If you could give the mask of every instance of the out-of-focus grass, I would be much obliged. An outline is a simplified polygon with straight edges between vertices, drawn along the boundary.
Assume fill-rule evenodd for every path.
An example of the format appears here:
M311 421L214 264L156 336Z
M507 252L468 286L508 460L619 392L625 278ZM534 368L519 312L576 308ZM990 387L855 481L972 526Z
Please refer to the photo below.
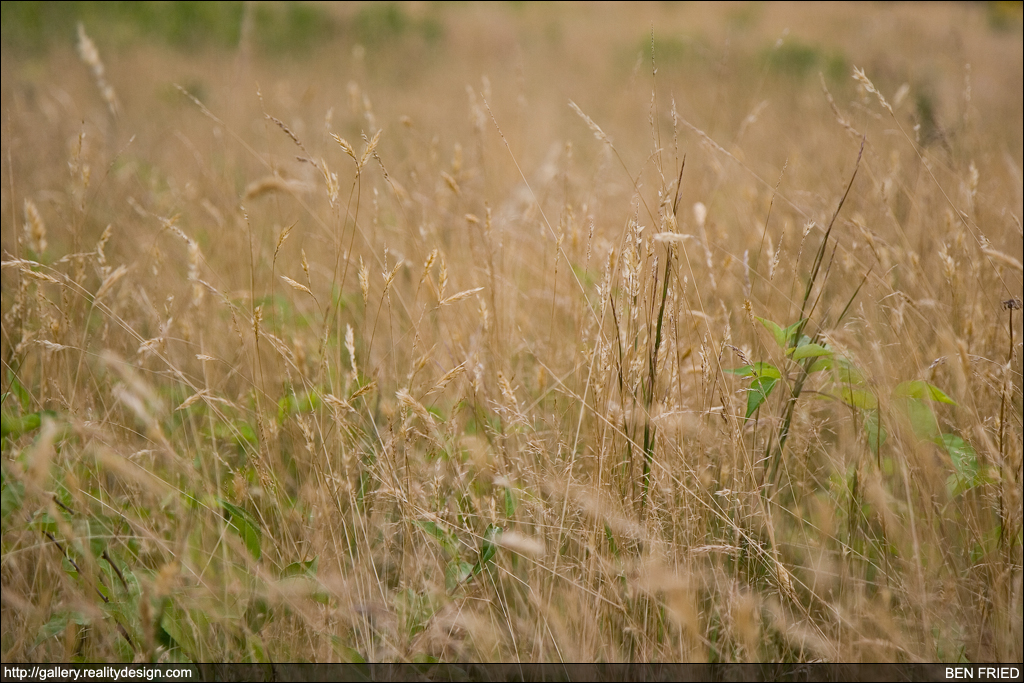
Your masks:
M1019 6L789 6L449 4L3 3L3 319L2 650L5 661L1017 661L1021 660L1021 35Z

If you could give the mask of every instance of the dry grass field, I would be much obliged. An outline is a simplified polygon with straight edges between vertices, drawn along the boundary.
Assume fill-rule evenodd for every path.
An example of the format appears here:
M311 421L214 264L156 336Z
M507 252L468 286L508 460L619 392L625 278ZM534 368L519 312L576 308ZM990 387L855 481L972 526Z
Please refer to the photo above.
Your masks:
M4 3L2 58L2 655L3 661L242 662L938 662L1021 661L1022 652L1022 78L1021 4L552 4Z

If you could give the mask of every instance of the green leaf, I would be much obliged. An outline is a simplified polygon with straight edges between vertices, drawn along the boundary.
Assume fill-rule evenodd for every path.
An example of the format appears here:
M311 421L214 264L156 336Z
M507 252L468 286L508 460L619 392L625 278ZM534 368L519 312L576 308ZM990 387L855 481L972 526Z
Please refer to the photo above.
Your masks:
M308 413L313 411L319 407L321 403L319 395L314 391L310 391L297 394L292 393L287 395L279 401L278 421L281 422L288 416L302 413Z
M15 438L25 433L38 429L41 423L41 417L42 413L37 412L25 416L19 417L6 413L0 414L0 437L6 437L11 436Z
M269 604L265 598L257 596L251 599L245 611L244 617L247 628L254 634L258 634L270 619L272 615Z
M366 660L358 650L343 644L342 639L335 636L331 636L332 643L335 651L339 654L339 661L344 663L359 664L366 664ZM347 669L345 673L349 673L357 669ZM367 677L363 677L358 680L371 680Z
M52 616L47 623L42 626L33 644L34 648L46 640L64 632L69 623L74 623L80 626L85 626L89 625L90 621L82 612L71 610L61 610Z
M828 356L823 356L814 361L807 369L808 374L821 371L831 370L835 365L832 358Z
M453 591L473 575L475 567L467 562L456 559L451 560L447 565L445 575L446 588L449 593Z
M862 385L867 382L862 372L845 358L833 358L836 370L835 382L848 385Z
M787 345L787 332L777 324L764 318L757 317L757 319L772 334L779 347L785 349Z
M755 374L759 377L764 377L778 379L782 377L780 370L770 363L764 362L757 362L752 365Z
M785 349L790 346L793 338L798 330L807 320L803 319L784 328L773 322L764 318L756 318L772 333L773 337L780 348Z
M764 377L781 378L781 373L776 367L769 363L765 362L758 362L751 365L743 366L739 368L727 369L724 371L731 374L735 374L744 377Z
M753 380L748 391L747 409L745 418L749 418L769 396L778 381L778 378L762 376Z
M833 381L838 383L853 384L861 384L866 383L863 375L849 360L844 357L835 355L818 356L815 361L809 366L807 371L810 373L821 371L833 371ZM823 348L829 348L825 345L822 345Z
M505 487L505 514L506 518L511 519L513 518L516 510L517 504L515 493L511 487Z
M47 511L40 511L35 514L29 525L30 527L38 530L43 533L53 536L57 536L59 532L56 520Z
M605 523L605 535L607 540L609 544L609 548L614 556L617 558L619 557L619 551L616 544L612 530L608 523Z
M259 524L246 510L221 499L220 503L223 509L229 513L228 522L230 527L236 532L255 559L259 560L261 556L261 533Z
M282 572L281 578L286 578L294 576L301 576L306 575L316 577L318 557L311 560L303 562L294 562L286 566Z
M970 560L973 565L984 561L986 555L996 552L999 546L999 540L1002 533L1002 525L995 525L986 532L982 537L979 542L975 544L970 553Z
M89 548L93 556L98 557L102 556L103 552L107 550L109 539L116 537L116 530L120 525L116 523L113 519L100 515L90 518L87 525Z
M977 460L977 455L974 449L960 437L954 434L944 433L939 436L939 443L950 456L957 475L973 486L979 483L979 470Z
M2 486L0 486L0 516L5 522L5 526L12 520L11 516L21 509L22 501L24 497L24 485L19 481L12 479L7 472L7 463L3 461L0 465L2 476Z
M845 386L840 388L840 397L846 403L860 409L868 411L873 411L877 409L878 405L877 397L872 392L865 390L852 388Z
M880 423L878 409L863 412L864 417L863 426L866 434L869 447L876 456L880 448L887 441L887 433L884 426Z
M473 567L473 574L479 573L490 562L492 562L498 547L496 541L504 529L492 524L486 529L481 547L477 564Z
M27 411L31 405L31 397L29 393L13 373L9 372L8 376L10 391L9 393L13 393L18 399L21 405L23 412Z
M957 405L954 401L937 387L929 383L922 380L913 380L900 383L893 391L893 396L899 398L905 397L910 398L936 401L953 405Z
M827 356L831 355L833 351L822 345L814 343L807 343L799 346L792 350L791 356L793 360L800 360L805 358L814 357Z
M158 640L170 650L179 649L180 653L190 660L195 660L196 645L195 634L192 626L188 623L189 613L168 601L159 621L160 630L164 633L158 633Z
M913 431L919 438L934 441L939 437L939 429L937 419L929 404L924 400L913 398L903 398L895 402L896 407L901 411L908 420Z
M229 424L216 423L214 427L214 435L219 439L225 439L234 442L240 449L244 450L247 445L255 447L258 443L258 440L255 429L249 424L242 420L235 420Z
M417 520L417 524L426 531L431 536L437 540L448 555L454 557L458 557L458 545L454 536L441 526L430 520Z
M954 498L971 489L974 485L970 482L964 479L954 472L946 478L946 489L950 498Z

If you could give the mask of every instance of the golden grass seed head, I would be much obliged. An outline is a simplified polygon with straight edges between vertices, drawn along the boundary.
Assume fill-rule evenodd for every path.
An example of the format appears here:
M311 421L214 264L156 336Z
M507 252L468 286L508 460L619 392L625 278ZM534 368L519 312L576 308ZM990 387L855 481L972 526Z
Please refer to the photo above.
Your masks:
M294 289L308 294L313 295L309 288L302 284L286 276L280 275L281 279L287 284Z
M370 157L374 154L382 133L382 130L377 130L371 139L368 140L366 145L357 165L359 169L362 169L365 165ZM368 106L369 101L366 100Z
M78 22L78 49L81 59L92 71L94 79L102 97L107 105L111 114L115 119L119 114L120 106L113 87L107 82L104 67L95 44L86 33L83 24Z
M354 332L352 326L347 324L346 326L345 345L347 351L349 355L351 372L350 373L350 382L355 383L358 379L358 369L356 361L355 345L354 340Z
M364 306L368 305L369 287L369 273L368 268L364 263L362 258L360 255L359 262L358 277Z
M448 272L446 259L441 255L440 269L438 277L438 283L437 288L439 301L444 298L444 293L446 289L448 281Z
M46 228L41 216L34 202L30 199L26 198L24 202L25 228L25 233L29 246L36 255L42 255L45 251L47 247L46 232Z
M437 258L438 254L437 248L434 248L430 253L424 263L422 275L420 279L420 285L427 278L430 270Z
M446 172L442 171L441 174L443 179L451 191L457 196L461 196L461 191L459 186L455 178L451 175Z
M252 329L255 337L258 339L260 335L260 328L263 314L262 305L257 305L254 310L252 316Z
M404 264L404 260L399 259L393 268L388 272L382 272L382 276L384 277L383 294L387 294L398 272Z
M874 94L880 103L891 115L895 116L894 110L881 93L876 89L874 85L862 69L854 66L853 78L864 91Z
M109 292L118 281L128 273L128 267L123 264L117 267L114 271L109 273L104 279L96 293L95 300L100 300Z

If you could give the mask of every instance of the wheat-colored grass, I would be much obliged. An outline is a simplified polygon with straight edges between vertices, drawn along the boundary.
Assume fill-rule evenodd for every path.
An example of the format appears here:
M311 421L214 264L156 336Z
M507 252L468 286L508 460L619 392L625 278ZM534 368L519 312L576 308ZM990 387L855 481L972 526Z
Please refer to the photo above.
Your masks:
M2 651L4 661L507 661L511 662L1018 661L1022 660L1021 25L992 29L982 7L626 7L401 6L415 24L432 11L445 28L441 44L407 38L355 47L339 38L297 58L265 59L252 45L194 55L140 41L107 45L91 25L39 57L3 48L3 468ZM835 359L829 370L812 372L817 357ZM340 7L336 20L351 21L358 8Z

